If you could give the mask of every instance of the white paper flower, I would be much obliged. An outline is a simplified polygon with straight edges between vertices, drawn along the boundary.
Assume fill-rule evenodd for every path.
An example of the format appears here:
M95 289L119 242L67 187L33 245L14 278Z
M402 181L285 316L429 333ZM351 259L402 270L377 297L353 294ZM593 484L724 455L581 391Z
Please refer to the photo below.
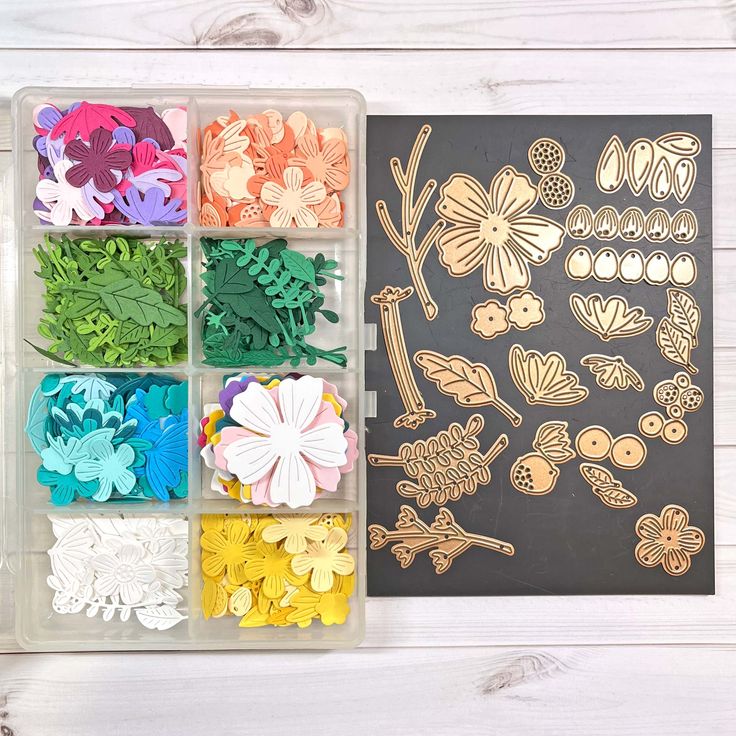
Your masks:
M317 486L315 476L321 468L339 468L346 463L347 441L343 435L343 422L315 421L322 404L323 381L311 376L303 376L297 380L286 379L278 386L278 406L270 392L258 383L251 383L244 392L235 397L230 416L248 431L245 436L238 438L225 449L224 454L229 470L237 475L241 483L249 485L259 483L268 485L268 493L273 504L285 503L291 508L307 505L314 500Z
M267 182L262 186L261 197L262 202L276 208L270 217L270 225L274 227L290 227L293 220L297 226L312 228L318 226L318 219L316 214L310 209L308 205L317 205L326 198L326 190L323 182L313 181L303 187L303 169L296 167L288 167L283 171L284 186L272 181Z
M128 605L138 604L144 596L144 585L148 585L153 582L156 576L154 569L145 559L143 546L135 544L124 544L117 556L106 553L96 555L92 560L92 566L98 574L95 580L94 586L97 593L103 596L119 595L121 600Z
M53 225L60 226L70 225L75 213L81 222L89 222L95 215L89 205L83 188L78 188L67 182L66 175L68 171L75 164L68 160L61 160L53 166L54 174L57 181L50 179L41 179L36 186L36 197L49 208L48 217Z

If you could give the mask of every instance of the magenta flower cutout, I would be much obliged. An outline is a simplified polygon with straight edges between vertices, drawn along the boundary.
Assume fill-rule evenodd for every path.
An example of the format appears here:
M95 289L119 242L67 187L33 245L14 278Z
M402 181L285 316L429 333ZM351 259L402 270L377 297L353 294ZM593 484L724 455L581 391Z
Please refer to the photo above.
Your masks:
M130 150L124 147L113 144L112 132L103 128L98 128L90 134L88 147L82 140L76 139L66 144L65 153L69 159L79 162L70 169L67 175L67 181L74 186L82 188L88 181L92 180L96 189L103 193L112 191L118 183L118 179L112 171L124 171L130 165L132 160Z
M89 140L93 131L99 128L111 131L120 126L132 127L136 126L136 120L123 110L112 105L102 104L93 104L83 101L74 109L66 113L54 126L50 133L52 141L63 135L68 142L80 136L84 140Z

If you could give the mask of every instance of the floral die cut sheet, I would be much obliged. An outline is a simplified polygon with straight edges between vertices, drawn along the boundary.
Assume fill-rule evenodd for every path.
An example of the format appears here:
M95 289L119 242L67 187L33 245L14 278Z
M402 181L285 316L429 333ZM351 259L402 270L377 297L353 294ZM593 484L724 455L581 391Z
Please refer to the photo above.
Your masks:
M367 419L368 593L373 596L714 593L711 120L706 114L655 116L368 116L368 255L365 321L378 325L376 350L366 352L366 390L376 392L376 416ZM381 303L371 299L388 287L410 295L401 302L403 361L397 374L388 359L395 335L382 329ZM413 427L394 422L405 410L401 390L415 387L428 418ZM503 398L522 419L512 424L487 401L488 392ZM425 355L445 356L441 375L422 368ZM596 301L587 325L570 305ZM636 381L612 380L625 366ZM590 263L579 263L575 252L591 252Z

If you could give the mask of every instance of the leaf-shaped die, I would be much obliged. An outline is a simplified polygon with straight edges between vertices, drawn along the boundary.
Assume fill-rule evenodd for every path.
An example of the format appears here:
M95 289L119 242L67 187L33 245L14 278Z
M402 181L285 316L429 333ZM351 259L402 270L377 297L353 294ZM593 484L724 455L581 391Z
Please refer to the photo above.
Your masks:
M616 485L621 486L620 482L616 481L611 473L605 467L591 463L582 463L579 468L582 477L593 487L600 487L608 485Z
M689 243L693 241L697 235L698 231L697 219L692 211L683 209L675 213L672 217L670 227L670 234L673 240L679 243Z
M661 208L654 208L647 216L645 222L645 230L646 238L651 242L656 243L666 241L670 234L670 218L668 212Z
M644 236L645 220L642 210L637 207L630 207L623 211L619 220L619 231L620 237L629 242L636 242Z
M671 288L667 290L668 302L668 312L672 323L689 336L694 347L698 345L697 336L701 321L701 311L694 298L689 293L676 289Z
M627 301L622 297L615 295L605 299L599 294L593 294L586 297L574 293L569 297L570 308L574 315L581 325L598 336L605 341L617 338L631 337L646 331L653 323L653 319L645 315L644 309L640 307L629 307Z
M498 397L495 381L489 368L483 363L472 363L460 355L445 356L433 351L423 350L414 354L414 361L422 370L426 378L434 382L443 394L453 397L458 405L472 407L490 405L502 413L515 426L521 425L522 417Z
M610 240L616 237L618 233L618 213L613 207L607 206L598 210L593 221L593 232L600 240Z
M590 236L593 230L593 214L589 206L585 205L578 205L570 211L566 219L566 229L569 236L575 239L584 239Z
M644 189L649 179L652 169L654 161L654 147L651 141L645 138L641 138L633 142L629 147L627 154L627 179L630 187L633 193L638 196Z
M690 133L682 132L675 132L659 136L654 143L668 153L683 156L695 156L701 151L701 145L699 139Z
M614 134L609 140L602 152L599 158L596 170L596 182L599 189L604 192L615 192L621 187L624 181L626 173L626 154L622 143L619 137Z
M644 382L638 372L626 363L625 359L621 356L610 356L595 354L584 356L580 361L581 365L588 367L595 377L598 385L603 388L608 389L626 390L630 387L642 392L644 388Z
M691 362L692 341L691 337L678 327L668 318L663 318L658 325L656 336L657 344L664 358L673 363L682 366L690 373L694 375L699 371Z
M658 160L655 165L650 178L649 189L652 199L659 201L666 199L672 191L673 183L673 172L670 163L666 157L662 156Z
M675 164L674 169L673 191L677 200L682 203L687 199L695 183L697 172L697 167L695 161L689 158L682 158Z
M555 351L544 355L534 350L527 351L519 345L513 345L509 352L509 370L514 383L530 405L539 404L554 406L574 405L588 397L588 389L580 384L577 374L567 370L565 358Z
M135 612L140 623L147 628L162 631L171 628L187 618L171 605L162 605L160 606L148 606L141 608L137 608Z
M567 430L568 422L564 421L548 421L539 426L532 447L539 452L551 462L560 464L568 461L575 457L575 452L571 447L571 440Z
M629 508L635 506L638 502L638 498L631 492L619 486L610 485L601 487L591 487L593 492L607 507L618 509Z

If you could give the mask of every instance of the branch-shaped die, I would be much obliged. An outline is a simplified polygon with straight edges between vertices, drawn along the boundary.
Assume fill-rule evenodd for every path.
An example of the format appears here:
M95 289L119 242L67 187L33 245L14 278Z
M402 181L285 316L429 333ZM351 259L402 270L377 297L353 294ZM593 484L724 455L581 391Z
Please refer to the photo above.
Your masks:
M422 270L423 263L430 249L445 226L445 222L439 219L431 226L422 239L419 245L416 244L416 233L429 199L436 186L436 180L430 179L426 182L415 201L414 195L419 162L431 131L431 126L424 124L420 130L414 143L405 170L397 157L391 158L390 165L393 177L401 196L401 234L397 229L389 215L385 200L376 201L376 209L379 220L387 236L397 250L405 256L413 283L427 319L431 321L437 316L438 310L437 305L430 295Z
M450 568L453 560L474 545L512 557L515 552L514 546L508 542L465 531L456 521L451 511L444 507L440 508L433 522L429 525L422 521L411 507L402 504L394 531L377 524L368 526L371 550L379 550L392 541L391 551L404 569L413 563L418 553L428 551L437 574L442 574Z
M379 294L371 296L371 301L380 307L381 324L388 358L401 399L405 409L405 413L396 418L393 423L395 427L406 427L414 430L425 421L436 417L436 412L426 408L423 397L418 388L409 361L399 308L399 303L413 294L411 286L404 289L386 285Z

